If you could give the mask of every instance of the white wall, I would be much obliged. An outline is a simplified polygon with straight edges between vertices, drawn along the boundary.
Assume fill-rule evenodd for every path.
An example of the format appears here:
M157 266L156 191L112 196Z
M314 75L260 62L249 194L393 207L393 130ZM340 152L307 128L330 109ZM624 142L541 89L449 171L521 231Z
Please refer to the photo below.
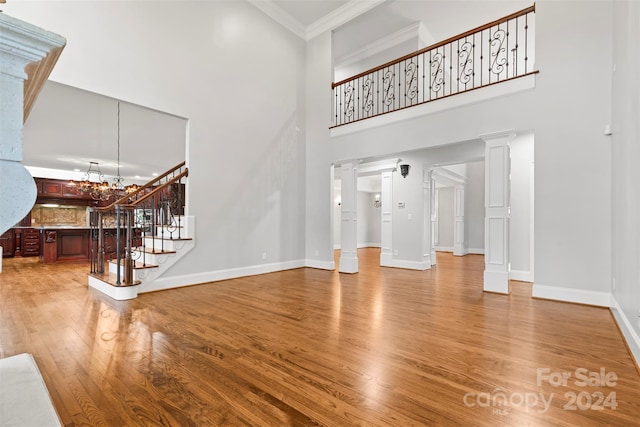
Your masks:
M380 246L380 239L381 219L380 208L375 208L373 204L374 200L374 193L358 191L357 196L358 209L357 216L357 243L358 247L376 247Z
M454 187L444 187L438 189L438 242L436 242L436 250L447 251L453 251L454 241L453 233L454 229L453 219L454 219Z
M533 167L532 163L534 158L534 136L531 132L517 136L510 144L511 161L510 226L510 256L511 270L510 277L516 280L533 281L533 272L530 265L531 225L531 207L530 194L531 175Z
M183 117L188 118L186 158L190 172L188 187L188 213L196 218L197 239L195 249L169 272L170 276L184 277L186 282L205 281L211 271L304 259L305 211L305 44L247 2L229 1L203 2L181 2L179 7L161 7L151 2L78 2L34 1L30 2L12 2L2 6L6 13L65 36L68 42L51 76L52 80ZM312 197L330 193L327 180L322 191ZM330 206L325 197L324 210Z
M610 98L611 59L601 54L611 49L612 15L611 2L582 2L578 8L572 1L541 1L536 3L536 68L540 70L535 89L410 120L329 139L327 129L330 125L330 98L326 91L308 91L309 131L307 165L307 194L327 193L330 162L340 159L372 157L432 146L477 139L480 135L510 129L517 131L534 130L536 140L535 227L535 251L536 285L546 286L556 298L574 298L578 302L595 295L595 304L607 300L610 287L611 212L610 199L611 146L601 130L610 119ZM331 45L329 36L325 35L308 43L308 66L315 70L308 74L308 86L323 88L331 83ZM326 237L329 233L328 216L307 215L307 248L320 249L320 258L329 260L331 255ZM594 203L594 194L601 194L601 203ZM562 289L576 290L569 297Z
M611 254L613 280L612 289L614 304L614 313L638 364L640 364L640 245L640 168L640 120L640 86L638 78L640 74L640 53L638 49L640 42L640 3L633 1L616 1L614 5L614 20L613 59L615 66L613 77L613 102L612 127L613 133L610 139L613 153L612 160L612 170L613 246ZM595 203L607 202L596 193Z
M484 242L485 192L485 166L484 161L467 163L467 183L465 191L465 232L468 249L470 253L484 253Z

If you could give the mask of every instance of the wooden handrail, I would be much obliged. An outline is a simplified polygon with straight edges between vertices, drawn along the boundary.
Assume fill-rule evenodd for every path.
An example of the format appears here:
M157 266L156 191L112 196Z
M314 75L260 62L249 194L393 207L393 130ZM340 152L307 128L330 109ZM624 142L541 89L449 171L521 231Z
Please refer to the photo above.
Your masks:
M510 20L527 14L531 12L535 12L535 2L533 5L520 11L516 12L504 17L478 27L429 46L421 49L409 54L363 72L343 80L336 83L332 83L331 88L334 89L338 86L347 82L351 81L380 70L418 55L443 46L457 40L485 30Z
M154 184L161 180L175 171L185 166L186 162L184 161L170 169L157 177L141 186L133 192L125 195L124 196L105 207L96 208L99 211L107 211L113 209L117 205L129 205L128 201L133 197L149 188L153 187ZM188 173L185 175L183 176L188 176ZM188 172L188 168L186 171Z
M161 185L154 188L152 191L137 199L133 203L123 204L119 204L119 206L123 206L129 208L134 207L140 204L157 193L184 177L188 177L188 169L184 169L186 170L177 175Z

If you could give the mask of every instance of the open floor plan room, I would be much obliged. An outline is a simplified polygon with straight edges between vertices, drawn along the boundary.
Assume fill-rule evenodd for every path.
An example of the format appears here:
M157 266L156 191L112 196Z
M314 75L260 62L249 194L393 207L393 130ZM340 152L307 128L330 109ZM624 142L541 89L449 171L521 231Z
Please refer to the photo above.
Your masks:
M483 255L454 256L438 252L438 263L429 271L416 271L378 267L379 249L359 249L360 273L354 274L303 268L140 295L136 300L117 302L87 287L87 264L44 265L31 258L6 259L0 285L0 358L28 352L34 356L63 425L287 426L534 425L636 425L640 416L640 378L609 309L530 298L531 284L513 281L510 296L482 292Z

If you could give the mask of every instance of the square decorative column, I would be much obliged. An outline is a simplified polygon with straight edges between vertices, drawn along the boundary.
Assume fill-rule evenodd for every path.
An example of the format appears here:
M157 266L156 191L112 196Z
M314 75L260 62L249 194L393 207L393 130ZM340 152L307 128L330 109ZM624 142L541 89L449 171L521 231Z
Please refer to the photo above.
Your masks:
M514 132L509 131L481 136L485 143L485 252L484 291L508 294L510 293L509 280L510 263L509 258L510 179L510 142L515 136Z
M23 120L39 89L46 80L66 40L60 36L4 14L0 12L0 207L0 234L18 222L31 210L36 199L36 188L32 176L21 163L23 154L22 145Z
M464 211L465 207L464 203L465 199L465 184L458 184L454 186L454 231L453 236L454 238L453 255L458 256L466 256L467 250L465 243L465 218Z
M392 231L393 227L392 216L392 211L393 171L386 171L381 173L381 242L380 265L383 266L391 266L393 257L392 248Z
M341 253L339 263L339 272L346 273L358 273L357 242L357 160L352 160L341 163Z

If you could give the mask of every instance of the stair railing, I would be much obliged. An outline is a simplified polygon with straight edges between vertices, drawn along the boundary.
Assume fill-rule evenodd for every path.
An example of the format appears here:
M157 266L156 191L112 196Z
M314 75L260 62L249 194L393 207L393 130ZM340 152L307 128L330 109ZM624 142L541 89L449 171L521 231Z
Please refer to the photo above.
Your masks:
M340 126L422 104L472 90L536 73L533 69L534 39L531 27L534 21L535 5L445 40L336 83L331 83L334 94L334 127Z
M133 284L133 271L138 262L144 267L147 266L147 254L164 252L164 239L182 239L185 186L184 179L188 177L188 170L182 162L156 178L128 193L123 190L116 201L105 207L90 208L91 245L90 256L90 274L101 275L105 273L105 263L113 261L116 266L116 286ZM150 247L146 244L149 239L152 243Z

